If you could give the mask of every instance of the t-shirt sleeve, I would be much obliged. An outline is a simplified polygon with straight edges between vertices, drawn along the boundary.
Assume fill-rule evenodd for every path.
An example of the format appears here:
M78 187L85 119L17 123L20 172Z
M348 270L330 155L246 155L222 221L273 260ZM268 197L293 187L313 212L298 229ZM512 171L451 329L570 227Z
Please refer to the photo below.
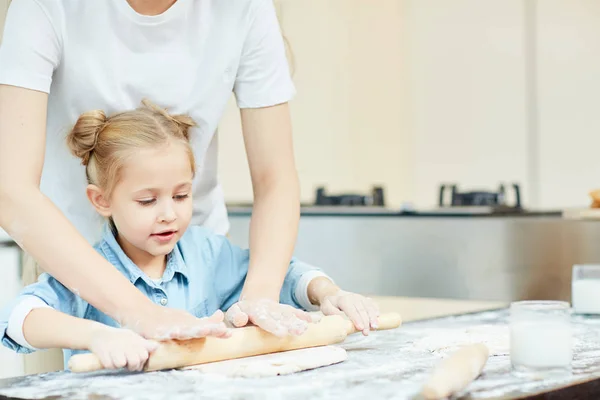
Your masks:
M292 99L295 94L295 88L291 78L289 66L286 55L285 47L274 5L272 0L256 0L257 4L244 45L234 87L234 91L239 108L254 108L267 107L287 102Z
M34 0L13 0L8 10L2 41L0 45L0 83L49 93L54 69L58 66L61 55L61 46L57 31L45 9Z
M0 311L0 343L5 346L17 352L29 353L34 350L19 343L9 336L8 329L13 311L18 310L20 304L23 300L35 297L50 307L63 313L79 318L83 318L88 308L88 303L72 292L59 282L48 274L44 273L39 278L37 283L25 287L14 301ZM16 328L22 330L22 326ZM11 320L15 321L16 317Z

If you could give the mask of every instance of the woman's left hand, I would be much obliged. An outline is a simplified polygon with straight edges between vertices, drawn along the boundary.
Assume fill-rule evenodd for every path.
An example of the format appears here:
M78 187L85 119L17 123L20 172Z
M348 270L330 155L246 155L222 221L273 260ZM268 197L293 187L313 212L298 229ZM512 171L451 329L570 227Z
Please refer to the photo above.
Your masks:
M269 299L259 299L257 300L243 300L236 303L227 310L226 315L226 320L232 325L236 327L241 327L245 326L250 322L264 330L281 337L285 336L289 334L296 335L300 335L305 332L311 319L310 315L304 311L300 310L288 305L281 304Z
M378 305L370 298L354 293L344 291L340 289L333 294L324 296L320 304L321 312L325 315L347 315L358 331L362 331L363 335L368 335L371 329L377 329L377 323L379 314L380 314Z

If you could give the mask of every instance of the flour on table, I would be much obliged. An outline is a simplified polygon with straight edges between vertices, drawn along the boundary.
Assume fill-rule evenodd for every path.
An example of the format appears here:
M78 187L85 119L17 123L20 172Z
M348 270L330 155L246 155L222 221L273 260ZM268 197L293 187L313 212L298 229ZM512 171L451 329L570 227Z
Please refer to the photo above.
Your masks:
M509 341L509 328L505 325L474 325L476 326L454 329L431 329L429 334L414 342L414 347L418 349L423 349L435 354L442 355L455 351L462 346L470 344L481 343L487 346L490 352L490 356L496 356L509 355L510 346Z
M183 368L187 370L194 370L209 374L214 374L231 377L257 378L291 374L298 372L335 364L345 361L347 357L346 351L343 348L334 346L320 346L322 347L309 348L256 356L197 365Z

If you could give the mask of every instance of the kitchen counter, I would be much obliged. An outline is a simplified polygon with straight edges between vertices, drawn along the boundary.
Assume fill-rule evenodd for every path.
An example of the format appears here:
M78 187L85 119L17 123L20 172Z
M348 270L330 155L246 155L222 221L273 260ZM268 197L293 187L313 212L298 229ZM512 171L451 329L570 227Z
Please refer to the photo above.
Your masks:
M509 303L501 302L442 299L424 298L371 296L378 304L382 313L395 312L399 313L402 317L403 323L418 321L434 318L493 310L507 307Z
M378 217L407 217L411 218L426 217L485 217L489 218L504 217L562 217L563 212L560 210L536 210L510 211L495 213L491 213L491 208L487 207L452 207L436 209L427 209L415 211L407 209L391 208L376 206L312 206L306 205L301 207L301 216L352 216L359 217L363 216ZM228 205L227 208L229 216L250 216L252 212L252 205Z
M197 371L166 371L140 374L106 373L72 374L64 372L0 381L0 398L4 395L27 399L35 398L58 399L156 399L175 398L179 400L196 399L283 399L287 400L324 399L362 399L366 398L413 399L432 370L442 358L464 344L482 342L488 346L491 355L481 376L455 398L460 399L573 399L600 398L600 320L574 317L575 334L575 355L573 363L573 374L546 380L521 379L512 375L510 368L507 321L509 311L501 309L423 320L439 307L445 308L447 313L496 308L498 303L460 303L425 299L380 299L383 311L412 309L414 319L396 330L376 332L366 337L355 334L340 345L348 351L348 360L343 363L311 371L279 377L255 379L229 378L203 374Z
M344 363L320 369L287 376L257 379L238 379L203 375L196 371L167 371L139 374L104 373L74 374L63 372L25 377L0 381L0 396L29 399L36 398L69 399L154 399L175 398L182 400L201 398L236 399L327 399L332 398L361 399L366 397L404 399L412 398L441 357L461 345L477 341L485 341L492 354L482 376L469 387L468 399L500 399L519 398L550 391L564 395L552 398L572 398L575 392L590 394L589 390L599 389L600 385L593 386L595 379L600 376L600 342L597 331L600 321L586 325L578 320L580 334L574 364L575 375L552 381L535 382L514 378L510 373L506 322L507 312L505 303L409 298L375 297L383 312L395 311L403 313L405 322L399 330L374 332L370 336L352 335L342 345L348 352L349 359ZM455 315L450 317L432 318L441 315Z

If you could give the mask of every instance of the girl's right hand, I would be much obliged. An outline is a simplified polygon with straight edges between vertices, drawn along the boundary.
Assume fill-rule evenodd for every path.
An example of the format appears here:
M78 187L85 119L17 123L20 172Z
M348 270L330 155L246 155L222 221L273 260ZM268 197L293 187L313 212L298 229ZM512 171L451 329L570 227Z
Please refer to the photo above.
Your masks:
M198 318L185 311L157 306L143 312L138 312L132 317L123 319L122 326L136 332L145 338L157 340L169 340L171 339L182 340L211 336L225 338L231 336L231 330L227 328L224 322L224 315L222 311L218 310L212 316L204 318Z
M91 335L89 349L92 353L96 355L105 369L115 369L126 368L131 371L141 371L146 363L150 355L158 346L157 342L145 339L139 335L127 329L117 328L101 325L96 328Z
M97 356L105 369L115 369L126 368L131 371L142 371L150 355L159 346L157 341L146 339L128 328L117 328L101 325L94 330L91 336L89 350ZM167 317L166 319L151 321L149 325L144 325L142 319L137 326L154 326L154 332L150 332L155 339L165 340L174 339L186 339L210 336L225 338L231 336L231 330L224 325L224 315L222 311L215 312L211 317L203 318L198 318L179 310L162 308L161 311L170 311L165 313L160 313L158 317ZM174 325L173 319L181 325Z

